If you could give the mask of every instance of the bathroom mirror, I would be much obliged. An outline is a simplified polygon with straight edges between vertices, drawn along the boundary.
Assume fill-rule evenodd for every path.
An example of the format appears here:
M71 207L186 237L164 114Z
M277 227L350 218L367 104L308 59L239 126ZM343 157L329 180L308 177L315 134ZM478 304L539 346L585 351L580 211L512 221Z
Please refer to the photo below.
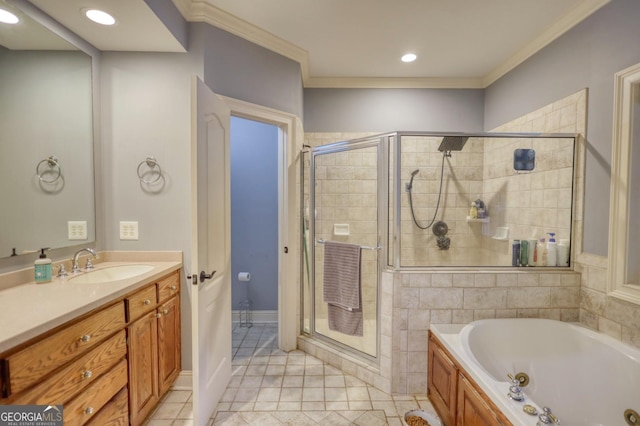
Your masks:
M29 253L42 247L59 248L92 242L95 238L92 89L92 56L77 47L71 38L63 37L52 30L56 23L26 2L14 0L0 0L0 7L16 15L20 21L13 25L0 23L0 144L0 155L3 165L0 169L0 198L1 202L0 239L0 257L5 258L17 254Z

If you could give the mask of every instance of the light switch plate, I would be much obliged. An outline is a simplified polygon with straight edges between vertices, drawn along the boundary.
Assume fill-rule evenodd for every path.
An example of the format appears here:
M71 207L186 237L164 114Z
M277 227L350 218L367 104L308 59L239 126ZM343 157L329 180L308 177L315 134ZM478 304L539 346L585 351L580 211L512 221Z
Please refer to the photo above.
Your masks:
M87 221L68 221L68 240L87 240Z
M120 221L120 240L138 240L139 238L138 225L138 221Z

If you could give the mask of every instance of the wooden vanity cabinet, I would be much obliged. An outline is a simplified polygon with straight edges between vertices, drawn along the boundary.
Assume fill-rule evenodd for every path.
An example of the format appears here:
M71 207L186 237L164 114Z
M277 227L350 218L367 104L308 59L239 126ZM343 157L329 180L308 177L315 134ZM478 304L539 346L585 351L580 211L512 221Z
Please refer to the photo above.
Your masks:
M119 392L125 387L127 382L126 339L124 328L125 324L125 314L122 299L103 307L95 310L79 318L41 335L5 353L0 355L1 371L3 388L0 405L17 404L63 405L65 425L82 425L88 421Z
M487 426L504 425L491 409L479 393L473 387L467 378L463 374L459 374L458 396L457 405L457 426Z
M445 425L451 426L455 424L457 404L457 394L458 370L453 362L433 335L429 334L428 355L428 381L427 394L433 405L436 409Z
M464 370L430 331L428 343L428 385L427 394L429 398L445 426L513 426L493 403L470 378L468 378Z
M126 300L130 322L128 327L129 349L129 395L130 423L135 426L143 422L176 379L181 369L179 274L176 272L165 277L154 284L146 287Z
M0 354L0 405L17 404L32 404L63 405L65 425L137 425L142 423L177 377L181 369L180 348L180 322L179 271L175 271L152 284L113 300L107 304L18 346Z
M130 418L132 426L139 424L144 420L159 401L160 395L158 385L158 356L157 333L157 320L154 311L148 313L133 323L127 328L129 347L128 355L129 367L129 396Z

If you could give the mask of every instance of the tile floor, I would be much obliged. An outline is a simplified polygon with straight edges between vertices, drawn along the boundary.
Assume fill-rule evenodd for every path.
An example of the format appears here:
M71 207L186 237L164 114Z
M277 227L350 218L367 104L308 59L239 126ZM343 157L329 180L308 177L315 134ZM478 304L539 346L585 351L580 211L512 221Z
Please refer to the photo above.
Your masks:
M402 425L401 416L409 410L419 408L434 412L426 396L389 395L301 351L283 352L277 348L277 324L255 324L250 328L233 326L233 375L211 421L210 425L388 425ZM191 391L169 391L148 422L146 426L180 426L192 425Z

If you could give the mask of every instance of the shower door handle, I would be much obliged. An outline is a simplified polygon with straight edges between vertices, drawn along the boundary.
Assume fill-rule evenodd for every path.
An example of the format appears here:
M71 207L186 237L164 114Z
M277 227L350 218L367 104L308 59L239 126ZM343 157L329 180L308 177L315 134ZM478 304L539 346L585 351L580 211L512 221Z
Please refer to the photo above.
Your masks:
M210 279L215 275L216 271L217 270L212 271L212 273L210 274L205 273L205 272L203 269L200 273L199 277L200 279L200 283L202 283L206 280Z

